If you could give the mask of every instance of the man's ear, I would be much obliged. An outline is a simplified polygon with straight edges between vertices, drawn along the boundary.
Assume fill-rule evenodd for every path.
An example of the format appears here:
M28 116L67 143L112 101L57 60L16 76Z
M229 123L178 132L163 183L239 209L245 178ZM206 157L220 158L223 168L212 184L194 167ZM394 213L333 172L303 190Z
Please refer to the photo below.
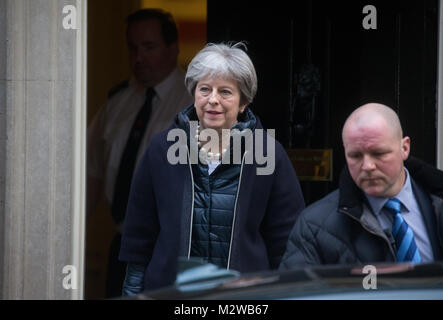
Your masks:
M403 161L404 161L409 157L410 149L410 138L407 136L403 138L401 142L402 154Z

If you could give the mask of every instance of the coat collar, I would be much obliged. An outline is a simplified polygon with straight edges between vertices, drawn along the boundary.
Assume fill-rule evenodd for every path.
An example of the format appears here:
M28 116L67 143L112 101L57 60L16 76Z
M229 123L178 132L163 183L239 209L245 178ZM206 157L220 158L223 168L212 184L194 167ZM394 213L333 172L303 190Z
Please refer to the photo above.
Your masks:
M427 192L443 198L443 171L439 170L423 161L411 156L405 161L405 165L409 172L411 177L411 181L415 180L415 182L423 188ZM340 191L338 208L347 212L359 220L363 212L363 203L366 203L370 207L369 203L361 190L355 183L352 178L346 165L342 170L339 181L339 189Z
M339 182L339 189L340 191L339 196L338 209L345 211L350 214L359 221L363 212L363 203L367 200L362 191L358 187L353 180L350 174L347 166L345 166L342 171L340 175Z
M427 163L421 160L411 156L405 161L405 165L409 172L417 184L421 186L426 192L437 196L443 199L443 171L442 171Z
M244 112L238 116L238 122L230 129L237 129L241 131L245 129L250 129L253 131L257 128L261 129L263 128L257 116L247 106ZM174 120L174 125L176 128L180 128L185 130L188 135L189 133L189 121L198 121L196 110L194 105L190 105L176 116Z

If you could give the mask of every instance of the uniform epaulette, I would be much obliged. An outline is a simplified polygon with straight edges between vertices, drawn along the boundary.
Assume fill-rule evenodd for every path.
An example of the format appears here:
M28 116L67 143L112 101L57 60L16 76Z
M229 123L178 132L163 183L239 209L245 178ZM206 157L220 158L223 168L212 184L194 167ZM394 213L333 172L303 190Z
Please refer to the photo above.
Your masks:
M129 82L130 81L126 80L117 85L111 89L109 90L108 95L108 99L109 99L115 95L115 94L124 89L128 87L129 86Z

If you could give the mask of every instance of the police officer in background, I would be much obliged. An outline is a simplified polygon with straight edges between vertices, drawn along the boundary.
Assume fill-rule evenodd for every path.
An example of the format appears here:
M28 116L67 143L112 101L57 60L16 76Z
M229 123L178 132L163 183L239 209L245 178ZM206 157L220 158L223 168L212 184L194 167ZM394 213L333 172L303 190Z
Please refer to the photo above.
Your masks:
M106 298L121 296L122 284L124 279L126 265L118 261L118 254L120 249L121 233L132 176L138 162L153 135L167 128L176 114L192 103L192 98L188 93L184 84L184 72L177 66L177 58L179 53L177 28L171 14L159 9L144 9L131 14L127 19L127 41L132 78L120 84L109 92L107 103L96 114L88 130L87 163L87 207L88 217L94 211L103 195L109 207L116 226L116 233L110 247L106 285Z

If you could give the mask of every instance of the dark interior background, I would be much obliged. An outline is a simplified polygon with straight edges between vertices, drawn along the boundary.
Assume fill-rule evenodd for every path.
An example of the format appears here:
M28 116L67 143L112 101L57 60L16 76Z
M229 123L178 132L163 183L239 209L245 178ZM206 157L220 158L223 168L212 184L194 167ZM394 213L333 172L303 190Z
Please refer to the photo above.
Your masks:
M341 128L347 116L357 107L368 102L378 102L390 106L399 114L405 134L411 137L412 145L411 154L435 165L436 159L436 100L438 33L438 4L437 0L413 1L370 1L377 10L377 30L365 30L362 25L365 15L362 10L369 3L365 1L303 1L279 2L272 6L267 3L228 0L222 1L208 0L207 42L246 41L259 78L259 90L252 107L266 128L276 129L277 139L287 148L316 149L333 148L333 182L315 182L301 181L306 202L310 203L322 197L337 187L339 174L345 163L341 141Z

